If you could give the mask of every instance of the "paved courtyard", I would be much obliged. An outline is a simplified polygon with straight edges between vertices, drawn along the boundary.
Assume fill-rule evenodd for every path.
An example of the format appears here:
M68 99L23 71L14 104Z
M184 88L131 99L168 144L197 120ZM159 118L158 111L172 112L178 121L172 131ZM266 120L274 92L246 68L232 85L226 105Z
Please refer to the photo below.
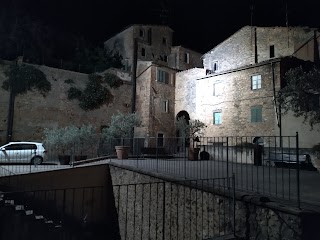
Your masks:
M35 166L31 165L0 165L0 175L3 176L65 169L76 167L84 167L88 165L114 163L123 167L128 166L142 170L174 177L178 180L185 179L210 179L214 178L231 177L233 172L235 175L236 189L251 192L257 192L264 195L283 200L289 201L295 206L297 201L297 174L300 174L300 193L302 205L312 208L320 208L320 189L319 185L320 179L320 174L318 171L302 170L298 170L291 167L279 168L268 166L256 166L251 164L237 163L227 163L223 161L186 161L183 159L130 159L126 160L108 159L84 164L78 166L60 165L55 163L44 165Z

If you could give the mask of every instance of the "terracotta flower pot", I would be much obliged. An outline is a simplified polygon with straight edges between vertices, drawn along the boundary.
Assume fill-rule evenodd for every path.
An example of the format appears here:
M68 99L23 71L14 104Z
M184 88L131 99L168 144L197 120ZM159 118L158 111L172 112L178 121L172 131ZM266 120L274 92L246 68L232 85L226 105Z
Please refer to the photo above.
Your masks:
M116 151L117 155L117 157L119 160L124 159L128 159L129 148L131 147L127 146L115 146Z
M197 148L189 147L189 154L188 159L191 160L198 160L198 156L200 151L200 148Z
M58 156L60 164L63 165L69 165L71 160L71 156L69 155L60 155Z

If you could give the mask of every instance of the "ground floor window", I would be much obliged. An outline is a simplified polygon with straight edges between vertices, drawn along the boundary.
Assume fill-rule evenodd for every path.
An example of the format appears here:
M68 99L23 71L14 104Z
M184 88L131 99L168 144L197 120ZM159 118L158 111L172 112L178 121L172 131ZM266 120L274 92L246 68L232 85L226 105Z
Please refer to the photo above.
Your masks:
M213 115L213 123L214 125L218 125L222 123L222 113L220 112L214 112Z
M260 106L253 106L255 107L251 107L251 122L255 123L258 122L262 122L262 107Z

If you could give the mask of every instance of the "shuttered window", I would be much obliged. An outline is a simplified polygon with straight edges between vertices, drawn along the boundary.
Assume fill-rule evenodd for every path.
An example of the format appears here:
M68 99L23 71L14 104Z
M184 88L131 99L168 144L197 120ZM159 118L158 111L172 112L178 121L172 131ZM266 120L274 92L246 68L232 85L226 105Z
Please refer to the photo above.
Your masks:
M157 81L167 84L169 83L169 73L160 69L158 69L157 76Z
M262 107L258 106L253 106L255 107L251 107L251 122L262 122Z

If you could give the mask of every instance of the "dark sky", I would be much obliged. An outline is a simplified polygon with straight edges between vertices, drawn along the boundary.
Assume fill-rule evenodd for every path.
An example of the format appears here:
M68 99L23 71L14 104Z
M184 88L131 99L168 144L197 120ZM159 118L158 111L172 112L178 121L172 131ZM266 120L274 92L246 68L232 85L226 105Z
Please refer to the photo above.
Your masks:
M109 37L118 32L127 26L135 23L156 24L167 23L174 31L175 43L181 45L197 50L203 53L209 50L242 27L251 23L250 10L250 3L254 3L252 23L259 26L286 26L286 1L288 2L287 9L289 26L301 26L320 27L319 0L310 0L298 1L286 0L220 0L167 0L156 1L150 0L98 0L0 0L0 1L12 1L7 7L19 5L22 11L25 11L32 16L39 19L52 26L81 35L97 43L101 43ZM165 12L166 17L160 17L160 12Z

